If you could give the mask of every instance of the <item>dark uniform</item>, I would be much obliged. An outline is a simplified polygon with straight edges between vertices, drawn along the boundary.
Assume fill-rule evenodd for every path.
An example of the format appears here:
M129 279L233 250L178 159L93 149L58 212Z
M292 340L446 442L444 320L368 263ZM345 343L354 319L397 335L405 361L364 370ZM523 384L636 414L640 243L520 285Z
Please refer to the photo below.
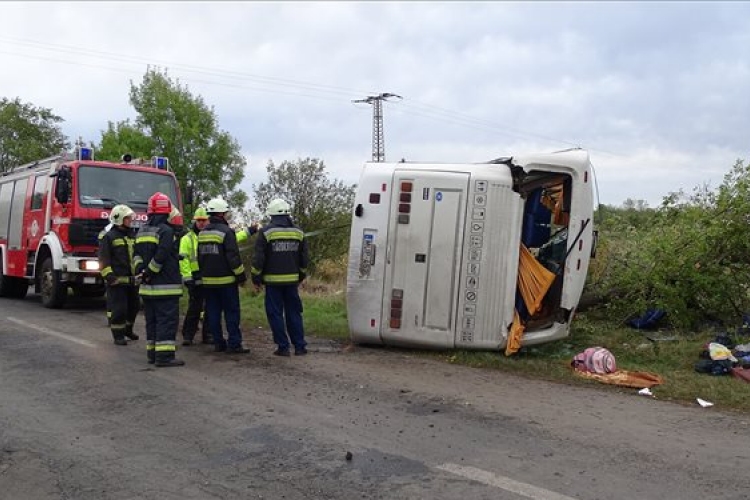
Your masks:
M213 343L213 338L209 332L208 323L204 317L204 296L197 255L199 230L194 223L192 227L181 239L179 249L181 258L180 265L183 282L187 288L189 294L187 311L183 322L182 333L184 341L183 345L190 345L196 335L199 323L202 322L202 342L206 344Z
M100 231L97 237L97 242L99 246L101 246L101 242L104 237L115 224L109 223L105 228ZM109 295L107 292L106 297L106 314L108 326L111 326L111 320L112 312L110 302ZM107 285L105 280L105 290ZM102 267L100 264L100 270Z
M211 213L208 224L198 235L198 261L206 305L206 317L210 330L214 337L214 347L216 351L241 352L249 352L242 345L242 334L240 328L240 309L238 285L244 283L247 279L240 255L235 232L230 228L223 217ZM222 312L226 323L227 339L223 336L221 324Z
M147 223L138 230L135 246L135 262L136 274L142 273L142 283L140 287L140 295L143 299L146 324L148 361L159 366L178 366L184 363L175 358L176 347L175 343L179 320L179 300L182 294L182 281L179 267L178 240L172 227L167 222L168 214L150 214Z
M132 229L123 226L114 225L100 240L98 255L102 276L106 283L108 313L111 313L110 326L115 342L121 345L126 343L125 336L134 340L139 337L133 333L133 325L139 309L138 287L135 285L133 267L133 248L134 242Z
M290 339L295 348L295 354L301 355L307 353L302 316L303 307L298 291L299 283L305 279L309 262L309 253L303 231L294 225L289 215L272 215L270 223L260 231L256 244L251 271L253 284L266 284L265 301L266 314L273 334L273 338L278 348L275 354L282 355L289 355Z

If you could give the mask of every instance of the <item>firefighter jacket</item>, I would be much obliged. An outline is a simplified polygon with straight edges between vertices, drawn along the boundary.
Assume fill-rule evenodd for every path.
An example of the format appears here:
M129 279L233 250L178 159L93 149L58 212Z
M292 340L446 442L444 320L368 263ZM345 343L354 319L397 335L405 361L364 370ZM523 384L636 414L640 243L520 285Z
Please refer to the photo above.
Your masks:
M128 285L133 284L133 279L134 274L132 265L133 261L133 248L134 242L133 231L124 226L113 226L99 240L98 258L99 260L102 278L110 285Z
M99 232L97 238L99 244L104 237L114 225L113 223L109 223L106 227Z
M290 217L286 216L272 216L271 222L260 230L256 241L251 272L254 283L258 284L262 282L268 285L296 284L305 279L309 262L309 256L307 244L302 230L294 225Z
M201 232L194 226L180 239L180 268L183 280L186 284L191 282L196 285L202 285L202 279L199 266L198 257L198 234ZM248 240L250 236L256 232L252 227L235 232L238 245Z
M179 242L176 238L174 228L166 223L167 214L151 214L146 224L141 227L137 234L135 242L134 263L136 274L144 273L139 292L142 296L151 298L168 297L178 297L182 295L182 281L180 273L178 248Z
M198 286L202 284L199 270L198 257L198 233L200 232L194 224L191 229L180 239L179 251L180 255L180 267L183 283L192 283Z
M245 269L242 262L235 233L227 224L224 218L211 215L208 224L198 235L198 263L203 287L218 287L227 286L246 281Z

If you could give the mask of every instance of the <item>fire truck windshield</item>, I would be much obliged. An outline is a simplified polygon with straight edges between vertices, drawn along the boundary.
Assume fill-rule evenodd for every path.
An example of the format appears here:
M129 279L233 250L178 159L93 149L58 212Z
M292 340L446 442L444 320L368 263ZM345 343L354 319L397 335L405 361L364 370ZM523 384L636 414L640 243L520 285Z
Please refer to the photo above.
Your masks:
M161 192L167 195L174 203L178 203L175 183L174 179L170 176L154 172L146 172L128 169L119 169L91 166L81 166L78 171L78 196L81 205L86 207L105 208L111 208L118 204L127 204L136 211L140 211L146 208L148 199L156 192Z

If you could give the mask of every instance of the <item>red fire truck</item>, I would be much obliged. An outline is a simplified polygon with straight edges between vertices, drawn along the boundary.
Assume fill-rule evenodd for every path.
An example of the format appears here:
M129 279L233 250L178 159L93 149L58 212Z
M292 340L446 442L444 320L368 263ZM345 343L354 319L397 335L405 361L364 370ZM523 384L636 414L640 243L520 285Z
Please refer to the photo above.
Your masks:
M182 209L179 185L165 157L153 157L150 161L135 160L124 154L122 163L94 161L92 148L78 147L74 154L65 154L18 166L0 174L0 297L24 298L32 284L46 308L63 307L70 291L81 297L101 296L105 292L97 258L98 234L108 223L109 211L119 203L128 204L136 213L135 226L146 220L147 199L157 191L165 193Z

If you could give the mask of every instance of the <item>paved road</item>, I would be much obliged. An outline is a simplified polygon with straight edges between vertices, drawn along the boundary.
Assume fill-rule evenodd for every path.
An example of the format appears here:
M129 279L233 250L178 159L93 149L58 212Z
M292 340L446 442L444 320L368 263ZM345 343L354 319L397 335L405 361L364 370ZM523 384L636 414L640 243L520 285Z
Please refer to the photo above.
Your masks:
M34 296L22 301L0 300L0 499L311 499L530 499L534 500L599 499L746 499L750 497L750 418L702 408L680 406L635 395L527 380L499 373L449 365L393 349L361 348L344 353L322 340L311 339L311 355L284 359L272 357L268 334L255 329L246 336L253 351L249 356L215 354L206 346L183 347L178 354L188 362L181 368L155 369L146 364L143 340L121 347L112 345L101 305L74 304L62 311L44 310Z

